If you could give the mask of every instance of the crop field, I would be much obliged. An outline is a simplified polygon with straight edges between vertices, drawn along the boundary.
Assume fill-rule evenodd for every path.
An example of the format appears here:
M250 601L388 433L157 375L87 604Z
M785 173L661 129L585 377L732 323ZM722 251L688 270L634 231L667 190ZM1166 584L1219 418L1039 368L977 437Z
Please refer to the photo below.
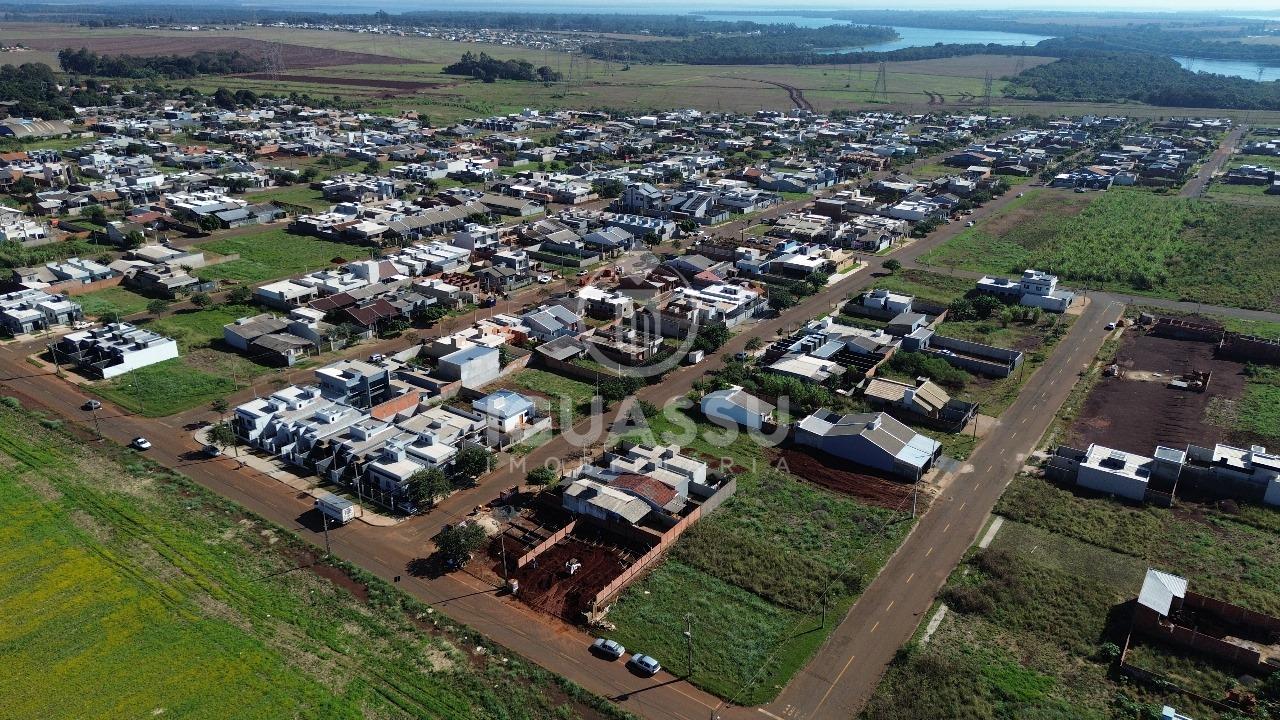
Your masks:
M934 265L1010 275L1031 266L1060 275L1066 284L1254 309L1273 310L1280 308L1280 208L1259 208L1246 213L1227 203L1180 199L1121 188L1099 194L1082 209L1072 205L1076 193L1038 193L965 231L921 259ZM1014 221L1032 207L1046 209L1027 221ZM1065 203L1058 209L1053 205L1054 197Z
M647 577L624 592L609 614L619 641L641 652L651 652L679 672L684 654L683 625L686 612L696 617L694 683L737 704L755 704L773 697L810 656L909 531L911 523L908 513L867 506L853 499L812 485L772 465L775 453L742 434L726 444L719 435L724 431L675 412L675 421L665 415L648 419L649 427L627 435L641 442L663 442L665 434L715 468L723 468L737 479L738 491L724 505L697 523L675 544L668 559ZM823 595L828 601L828 624L821 626Z
M611 717L605 704L446 621L429 619L426 608L372 577L327 564L293 536L132 453L41 427L33 416L0 407L0 490L6 499L0 514L0 609L8 619L0 633L7 675L3 681L6 717L69 720L92 717L291 718L425 717L538 719Z
M1171 689L1118 681L1108 664L1128 628L1129 609L1124 603L1136 596L1148 566L1187 575L1194 590L1235 600L1234 589L1251 584L1254 564L1226 566L1220 584L1211 588L1197 569L1223 560L1208 557L1217 552L1233 555L1232 541L1263 543L1263 557L1274 556L1280 513L1255 507L1229 518L1204 507L1178 511L1125 508L1123 517L1087 504L1115 504L1098 498L1064 506L1056 521L1038 516L1029 523L1006 520L988 551L977 551L954 573L939 597L949 608L937 632L925 643L918 635L898 656L862 717L869 720L929 718L928 708L949 707L949 716L963 719L1045 717L1091 720L1148 716L1166 703L1196 718L1224 717L1221 713ZM1175 678L1191 690L1215 699L1240 682L1236 675L1204 657L1141 642L1128 661ZM1038 502L1047 484L1030 478L1018 478L1002 502L1002 509ZM1061 490L1052 487L1048 502L1057 504ZM1265 710L1238 716L1265 719ZM1118 529L1124 538L1106 536Z
M257 283L330 267L335 258L357 259L368 254L367 249L349 244L338 243L287 233L284 227L272 227L249 233L201 243L198 248L220 255L240 254L238 259L209 266L200 270L201 277L216 280L231 280L246 283Z

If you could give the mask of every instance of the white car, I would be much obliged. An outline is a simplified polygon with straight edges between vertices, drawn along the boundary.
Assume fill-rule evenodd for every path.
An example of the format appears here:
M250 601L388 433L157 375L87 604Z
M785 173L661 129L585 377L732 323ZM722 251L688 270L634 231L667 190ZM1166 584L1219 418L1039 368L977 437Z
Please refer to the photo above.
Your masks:
M966 227L974 227L975 225L975 221L969 220L971 221L966 222Z
M543 284L549 284L552 280L551 276L547 274L541 274L536 277L538 283Z
M1106 325L1106 330L1111 331L1116 329L1117 325L1115 322L1111 322Z
M133 439L130 443L130 447L137 450L142 451L150 449L152 445L148 439L140 436Z

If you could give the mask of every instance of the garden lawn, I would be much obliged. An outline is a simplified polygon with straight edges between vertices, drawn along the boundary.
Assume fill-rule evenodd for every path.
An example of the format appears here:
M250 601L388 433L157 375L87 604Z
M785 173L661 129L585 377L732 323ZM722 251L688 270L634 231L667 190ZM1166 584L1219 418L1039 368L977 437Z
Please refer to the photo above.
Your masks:
M117 286L94 291L73 297L75 301L81 304L85 317L103 318L117 315L122 318L146 310L149 298L122 287Z
M283 227L275 227L247 234L210 241L198 245L200 249L221 255L240 254L238 259L201 268L198 274L203 278L215 280L232 280L247 283L256 283L330 267L334 258L355 259L367 256L369 249L287 233Z
M1237 205L1212 201L1183 199L1137 190L1116 188L1098 196L1074 215L1075 195L1045 191L1028 196L1041 211L1028 214L1029 204L1012 205L923 256L923 262L975 271L1016 275L1029 266L1059 275L1066 284L1253 309L1276 310L1280 304L1280 208L1254 207L1243 213ZM1063 210L1055 213L1053 202L1061 203Z
M948 305L954 300L964 296L975 288L974 280L916 269L903 269L894 274L876 279L874 285L875 289L884 289L897 293L905 294L942 305Z
M4 717L52 719L177 717L193 720L335 719L414 717L527 720L620 717L603 702L457 627L386 584L358 571L328 564L302 541L194 484L112 444L80 443L79 438L40 426L34 417L0 406L0 494L0 610L6 619L0 631L5 666Z

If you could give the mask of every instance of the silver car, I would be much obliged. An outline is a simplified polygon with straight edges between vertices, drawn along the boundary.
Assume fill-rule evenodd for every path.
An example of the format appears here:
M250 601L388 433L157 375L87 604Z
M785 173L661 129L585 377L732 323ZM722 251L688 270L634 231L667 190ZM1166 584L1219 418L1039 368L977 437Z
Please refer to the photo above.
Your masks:
M652 676L656 674L661 670L661 666L658 661L650 656L642 654L636 654L631 657L628 664L631 668L644 675L648 676Z
M618 660L625 652L625 647L616 641L603 638L597 638L592 644L591 651L610 660Z

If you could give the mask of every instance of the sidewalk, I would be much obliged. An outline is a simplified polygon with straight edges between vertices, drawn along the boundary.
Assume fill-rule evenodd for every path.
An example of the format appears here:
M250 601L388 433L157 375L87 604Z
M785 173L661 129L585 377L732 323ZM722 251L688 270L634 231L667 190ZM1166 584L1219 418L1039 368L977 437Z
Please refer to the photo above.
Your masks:
M279 459L266 457L253 450L240 447L237 454L223 455L226 459L238 461L242 466L250 468L291 488L315 498L323 494L338 494L346 497L346 493L334 493L319 487L318 479L314 476L301 476L292 471L288 465ZM368 525L376 527L392 527L402 523L403 519L391 517L372 510L368 505L356 502L362 510L356 519ZM193 433L193 440L202 447L208 445L208 437L211 427L204 427Z

